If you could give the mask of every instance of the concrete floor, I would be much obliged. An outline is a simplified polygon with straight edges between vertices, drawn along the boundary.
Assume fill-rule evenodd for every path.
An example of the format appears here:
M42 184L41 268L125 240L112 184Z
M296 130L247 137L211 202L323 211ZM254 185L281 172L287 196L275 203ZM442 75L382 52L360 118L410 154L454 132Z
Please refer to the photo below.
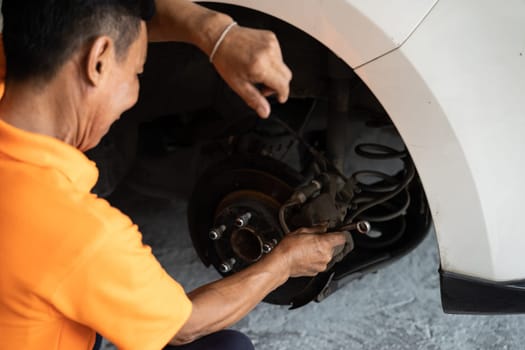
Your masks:
M312 303L302 308L291 311L284 307L262 304L234 327L249 335L258 349L288 349L315 350L350 349L430 349L473 349L523 349L525 316L468 316L446 315L442 312L440 303L436 241L433 234L412 253L390 266L351 283L321 303ZM205 268L193 251L186 224L186 202L179 199L154 199L130 190L121 190L112 201L132 217L142 230L145 242L151 245L156 256L171 275L189 290L217 278L218 274L212 269ZM104 349L113 349L112 345L105 343Z

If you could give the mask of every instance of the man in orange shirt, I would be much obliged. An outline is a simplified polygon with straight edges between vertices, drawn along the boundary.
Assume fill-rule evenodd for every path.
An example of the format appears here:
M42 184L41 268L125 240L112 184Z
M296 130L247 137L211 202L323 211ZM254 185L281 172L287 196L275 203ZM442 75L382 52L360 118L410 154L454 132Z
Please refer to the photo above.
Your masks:
M96 166L81 153L95 146L114 121L138 100L138 76L142 71L147 49L147 33L145 20L152 14L140 1L122 0L4 0L2 6L4 17L4 39L7 67L5 93L0 106L0 349L92 349L97 331L122 349L160 349L168 343L190 349L203 349L209 338L205 337L233 324L245 315L265 296L292 276L311 276L325 269L333 254L334 248L346 242L341 233L318 235L316 229L304 229L287 237L264 259L237 274L202 287L187 294L162 268L142 241L139 231L129 218L90 192L98 177ZM228 43L223 35L225 27L237 31L237 38L243 37L246 29L226 25L219 31L215 25L203 36L201 49L215 57L219 70L263 118L269 114L267 102L251 84L262 83L275 90L282 102L287 99L289 78L278 54L268 60L274 64L263 77L234 73L228 69ZM167 6L149 22L161 39L164 26L178 28L168 20L181 15L188 23L181 25L178 39L191 38L191 17L198 23L195 10L214 20L227 18L186 4L175 17ZM251 345L245 341L235 349L251 349ZM213 348L233 349L232 344L224 343ZM226 47L216 46L217 38L222 38ZM183 2L171 0L174 6Z

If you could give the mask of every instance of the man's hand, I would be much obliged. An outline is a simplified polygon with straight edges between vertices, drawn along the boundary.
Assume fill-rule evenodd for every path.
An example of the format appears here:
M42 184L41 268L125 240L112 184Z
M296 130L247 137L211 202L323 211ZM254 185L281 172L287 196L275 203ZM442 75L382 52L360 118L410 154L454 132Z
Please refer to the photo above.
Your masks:
M285 264L288 268L290 277L310 276L314 276L320 272L326 270L328 264L332 259L336 250L341 247L347 242L344 234L339 232L329 233L324 233L325 227L314 227L312 228L302 228L289 234L277 245L272 254L280 254Z
M289 93L289 86L292 76L290 69L284 64L278 40L272 32L235 26L228 33L219 47L213 59L214 64L218 72L234 91L262 118L267 118L270 113L270 105L266 98L271 95L276 94L279 102L283 103L287 101ZM256 86L263 86L260 91Z
M275 36L272 32L235 26L227 34L214 55L213 62L220 75L241 98L263 118L267 118L270 113L270 105L265 97L276 94L279 102L285 103L289 94L289 85L292 75L288 67L284 64L279 44ZM194 44L209 56L224 30L234 21L227 15L213 11L187 0L156 0L157 13L148 24L149 41L179 41ZM260 91L256 86L263 86Z

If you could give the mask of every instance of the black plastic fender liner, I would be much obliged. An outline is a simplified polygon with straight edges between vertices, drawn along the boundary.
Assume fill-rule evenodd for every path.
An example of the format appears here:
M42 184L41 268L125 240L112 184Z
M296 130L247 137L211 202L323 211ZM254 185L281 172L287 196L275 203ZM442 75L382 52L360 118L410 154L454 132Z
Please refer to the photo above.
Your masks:
M444 312L452 314L478 314L482 315L501 314L518 314L525 313L525 280L521 280L504 282L497 282L485 280L440 270L440 277L442 305Z

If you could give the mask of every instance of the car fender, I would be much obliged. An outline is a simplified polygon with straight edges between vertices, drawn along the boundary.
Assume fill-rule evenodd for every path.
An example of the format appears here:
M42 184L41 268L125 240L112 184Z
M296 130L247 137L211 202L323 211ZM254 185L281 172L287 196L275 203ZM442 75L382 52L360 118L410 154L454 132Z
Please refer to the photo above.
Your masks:
M523 133L525 129L525 30L525 2L517 0L511 0L503 6L492 1L463 1L441 0L425 20L404 44L401 48L357 70L357 74L365 81L386 109L401 133L414 159L423 182L432 212L439 244L442 270L492 281L509 281L523 279L525 275L525 266L520 258L525 250L525 237L518 225L522 210L524 161L521 154L525 148Z

